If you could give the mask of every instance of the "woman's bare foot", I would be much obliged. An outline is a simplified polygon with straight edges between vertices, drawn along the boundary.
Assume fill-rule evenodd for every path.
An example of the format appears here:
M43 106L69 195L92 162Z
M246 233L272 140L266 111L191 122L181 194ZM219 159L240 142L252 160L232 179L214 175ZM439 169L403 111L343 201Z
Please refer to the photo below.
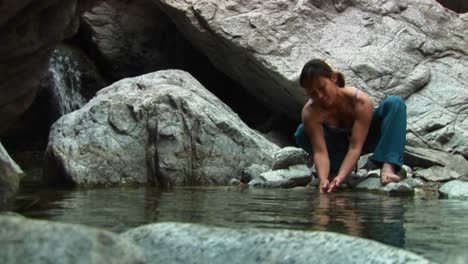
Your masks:
M392 164L388 163L384 163L382 167L380 175L381 177L381 181L384 185L388 183L394 182L398 182L402 179L395 173L395 166Z

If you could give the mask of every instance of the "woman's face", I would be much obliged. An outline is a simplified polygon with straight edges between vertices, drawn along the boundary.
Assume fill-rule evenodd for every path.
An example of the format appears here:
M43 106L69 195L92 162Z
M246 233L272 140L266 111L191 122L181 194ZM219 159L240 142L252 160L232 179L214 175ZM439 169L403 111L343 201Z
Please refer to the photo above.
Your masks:
M306 92L313 101L317 103L323 108L328 108L334 103L336 95L337 89L336 83L332 80L337 78L333 75L331 79L327 77L320 76L313 78L307 79L304 84Z

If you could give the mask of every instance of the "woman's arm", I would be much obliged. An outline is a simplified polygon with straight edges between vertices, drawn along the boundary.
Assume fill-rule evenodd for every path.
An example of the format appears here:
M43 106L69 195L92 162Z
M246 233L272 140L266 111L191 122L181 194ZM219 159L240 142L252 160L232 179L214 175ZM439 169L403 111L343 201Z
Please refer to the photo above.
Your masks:
M313 163L315 164L316 170L320 180L320 186L321 192L326 192L329 187L329 180L328 180L330 169L330 163L327 149L324 137L324 133L322 125L320 118L320 113L314 111L310 105L308 106L306 105L303 110L302 118L304 125L305 131L307 135L312 146L313 152Z
M352 132L348 149L347 153L344 160L341 165L339 171L337 175L330 185L328 192L331 192L343 182L346 178L352 171L358 161L362 151L363 146L367 137L368 132L372 119L373 107L372 102L369 96L362 92L360 97L357 101L355 107L355 120L352 128Z

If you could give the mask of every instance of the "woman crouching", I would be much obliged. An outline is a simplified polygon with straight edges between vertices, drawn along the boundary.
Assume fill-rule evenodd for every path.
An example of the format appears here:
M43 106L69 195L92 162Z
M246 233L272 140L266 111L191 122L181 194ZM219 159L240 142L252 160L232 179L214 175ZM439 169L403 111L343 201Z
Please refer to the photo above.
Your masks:
M334 72L328 64L318 59L313 59L306 63L302 70L300 77L300 84L305 90L310 99L304 106L302 112L302 123L298 128L295 134L296 143L309 153L313 153L313 159L320 182L320 192L332 192L345 181L356 165L360 156L364 154L373 152L371 160L381 166L381 183L386 184L392 182L397 182L401 179L396 173L403 164L403 158L406 139L406 107L404 102L400 97L391 96L382 101L375 110L372 101L368 94L357 88L345 86L344 76L340 73Z

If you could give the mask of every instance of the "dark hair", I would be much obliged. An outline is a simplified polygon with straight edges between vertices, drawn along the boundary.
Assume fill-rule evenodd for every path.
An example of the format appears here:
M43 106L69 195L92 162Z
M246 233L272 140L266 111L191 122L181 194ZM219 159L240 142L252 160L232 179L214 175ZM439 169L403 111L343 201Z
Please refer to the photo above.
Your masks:
M317 59L312 59L307 62L304 66L301 72L300 79L300 84L303 88L304 86L304 82L309 79L314 78L321 76L326 77L331 79L333 71L329 65L325 62L323 60ZM335 72L337 75L337 81L336 83L338 87L344 87L345 85L345 81L343 73Z

